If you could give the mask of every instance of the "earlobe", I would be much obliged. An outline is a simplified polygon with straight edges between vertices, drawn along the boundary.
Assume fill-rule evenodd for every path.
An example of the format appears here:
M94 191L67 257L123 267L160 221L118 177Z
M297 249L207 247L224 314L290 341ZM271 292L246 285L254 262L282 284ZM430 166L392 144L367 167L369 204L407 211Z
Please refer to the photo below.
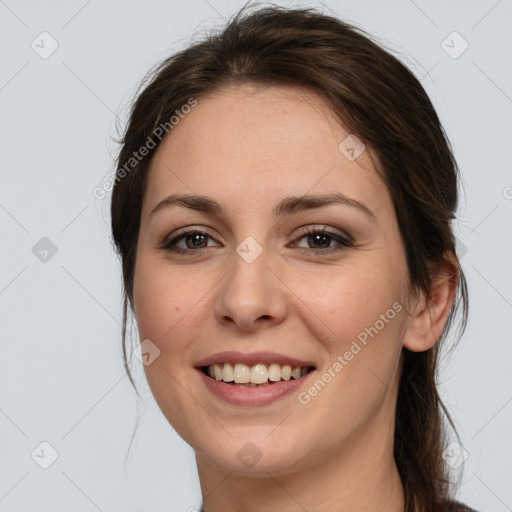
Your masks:
M448 253L445 257L444 261L437 273L433 276L429 292L420 291L417 301L411 312L411 317L404 338L403 346L411 351L418 352L429 350L437 343L443 331L455 298L459 277L459 266L457 257L452 253Z

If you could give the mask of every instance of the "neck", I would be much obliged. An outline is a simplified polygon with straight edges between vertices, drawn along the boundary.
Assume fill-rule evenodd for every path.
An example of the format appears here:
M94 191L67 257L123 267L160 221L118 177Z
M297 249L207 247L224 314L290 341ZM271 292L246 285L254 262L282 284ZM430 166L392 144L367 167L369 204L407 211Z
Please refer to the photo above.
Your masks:
M405 511L405 499L403 486L393 456L394 410L383 408L383 417L369 425L364 426L339 446L332 446L327 454L317 454L316 462L298 470L277 472L234 473L220 467L204 455L197 452L196 456L205 512L261 512L271 510L285 510L291 512L400 512Z

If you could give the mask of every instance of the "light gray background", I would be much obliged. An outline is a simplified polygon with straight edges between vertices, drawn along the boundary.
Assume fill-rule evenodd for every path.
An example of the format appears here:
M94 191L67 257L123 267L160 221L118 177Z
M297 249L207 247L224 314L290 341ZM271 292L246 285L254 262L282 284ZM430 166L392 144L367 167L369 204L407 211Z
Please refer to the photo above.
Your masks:
M1 340L0 375L0 512L8 511L185 511L201 503L193 452L166 422L148 391L137 359L139 387L142 391L141 423L130 454L124 465L137 414L137 400L122 367L120 337L120 268L110 243L108 200L96 200L91 192L112 170L116 115L122 123L126 118L126 107L143 75L154 64L185 45L193 34L224 21L242 5L242 1L210 0L128 2L91 0L33 2L9 0L0 2L0 46L1 166L0 210L2 261L0 276ZM511 238L512 202L511 144L512 138L512 1L340 1L325 1L325 8L378 36L412 68L430 95L451 140L464 177L465 193L462 198L457 229L471 295L471 318L466 335L442 370L442 394L455 418L468 454L459 498L483 512L512 510L512 394L510 321L512 310ZM58 250L43 263L31 250L42 236L49 238ZM50 50L51 40L40 35L45 30L58 42L58 49L45 60L31 48L31 42ZM464 41L447 37L456 30L470 45L457 59L447 54L459 52ZM51 453L44 440L60 454L47 470L35 463L50 462ZM283 5L319 6L317 2L279 3Z

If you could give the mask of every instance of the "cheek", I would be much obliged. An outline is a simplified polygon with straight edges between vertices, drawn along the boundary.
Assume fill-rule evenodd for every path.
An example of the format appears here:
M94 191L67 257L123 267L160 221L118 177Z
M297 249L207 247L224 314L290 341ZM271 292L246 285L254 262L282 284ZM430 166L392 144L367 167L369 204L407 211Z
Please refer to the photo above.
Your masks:
M134 284L134 308L141 335L163 338L179 322L187 315L193 312L193 307L204 293L204 286L200 285L200 280L187 278L179 269L172 269L153 257L141 254L135 269Z
M142 256L136 266L134 281L134 306L140 340L149 339L157 346L162 357L159 362L167 367L177 367L183 363L184 350L189 342L194 325L202 325L197 316L200 311L200 300L204 293L203 287L199 284L197 279L193 280L188 279L178 272L172 270L151 258ZM150 369L149 365L146 370Z
M301 403L307 402L311 416L324 418L326 424L332 425L331 435L337 437L340 431L348 432L357 424L363 423L376 414L393 387L401 352L401 334L405 318L404 309L399 292L400 288L395 283L392 287L384 273L374 275L369 271L361 273L352 272L325 281L322 289L317 287L315 293L311 293L311 280L303 280L298 294L308 298L302 311L309 316L304 322L321 345L326 355L326 361L317 378L301 397Z
M200 298L206 293L199 280L184 276L183 272L171 271L168 266L164 267L151 256L141 255L136 267L134 279L134 306L140 340L149 339L160 351L150 364L144 365L144 371L153 395L160 408L174 427L186 441L190 432L199 429L197 425L192 428L188 422L201 417L201 409L196 409L196 401L189 399L194 390L188 390L187 372L190 368L190 362L187 358L188 348L203 323L197 317L200 307ZM191 415L184 415L182 411L189 411Z
M305 274L294 280L294 291L302 304L303 320L314 332L315 337L323 343L332 354L342 353L349 348L352 341L358 339L364 342L365 336L369 338L368 329L373 333L375 324L379 333L399 333L402 316L398 315L396 309L400 307L402 300L399 274L391 274L388 268L377 269L373 266L353 266L340 272L327 273L323 276Z
M325 354L325 366L317 376L322 382L313 385L301 399L311 401L310 406L315 415L320 416L327 411L341 422L348 421L345 427L349 429L349 423L373 414L382 402L388 389L392 388L401 352L401 335L405 317L401 294L403 273L390 273L389 267L382 266L377 269L372 265L367 267L355 266L348 267L341 273L327 275L323 278L303 275L301 279L296 279L297 296L303 300L302 321L319 342ZM346 411L353 411L352 419L343 419Z

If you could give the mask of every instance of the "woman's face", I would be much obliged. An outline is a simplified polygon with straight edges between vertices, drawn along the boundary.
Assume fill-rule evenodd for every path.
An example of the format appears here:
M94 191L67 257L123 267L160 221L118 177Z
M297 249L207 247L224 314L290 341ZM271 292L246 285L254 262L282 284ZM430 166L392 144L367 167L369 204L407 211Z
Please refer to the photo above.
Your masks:
M164 140L153 158L143 204L134 283L134 305L141 340L146 357L145 370L149 385L163 413L182 438L195 449L199 461L231 471L282 473L336 460L343 453L364 464L364 457L376 457L392 438L401 349L407 334L408 316L405 312L409 285L405 255L390 194L373 167L366 149L337 123L326 104L313 93L282 87L262 88L246 85L202 97ZM218 374L230 378L230 362L239 381L248 376L282 380L262 387L246 387L220 382L200 370L222 352L236 352L218 356ZM202 196L219 206L207 209L201 201L171 202L169 196ZM298 379L288 376L284 363L315 368ZM182 236L186 230L200 233Z

